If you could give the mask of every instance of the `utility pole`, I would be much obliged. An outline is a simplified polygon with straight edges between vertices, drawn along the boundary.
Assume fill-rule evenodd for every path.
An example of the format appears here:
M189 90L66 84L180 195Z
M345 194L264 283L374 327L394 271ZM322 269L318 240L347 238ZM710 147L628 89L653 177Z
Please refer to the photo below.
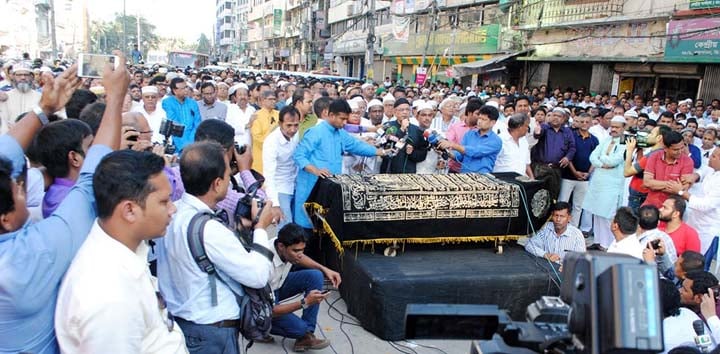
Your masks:
M423 53L421 63L420 62L421 67L425 67L425 63L426 57L429 47L430 40L430 36L436 27L436 18L435 14L437 6L436 0L433 0L431 5L430 20L430 27L427 32L426 41L425 47Z
M365 63L366 68L365 72L366 80L368 82L373 82L374 74L374 44L376 40L375 33L375 0L369 0L369 8L367 16L368 24L367 51L366 50Z
M128 55L127 48L128 43L127 40L127 36L126 15L126 0L123 0L123 29L122 42L123 40L122 47L122 52L126 55Z
M56 13L54 4L54 0L50 0L50 20L51 36L52 56L53 60L57 59L58 52L57 51L57 37L56 18Z

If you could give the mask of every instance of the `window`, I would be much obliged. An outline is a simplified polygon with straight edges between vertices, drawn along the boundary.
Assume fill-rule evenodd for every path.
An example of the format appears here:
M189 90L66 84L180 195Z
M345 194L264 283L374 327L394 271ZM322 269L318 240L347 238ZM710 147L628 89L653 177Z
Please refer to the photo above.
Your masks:
M225 9L231 9L232 7L232 3L230 2L225 2Z

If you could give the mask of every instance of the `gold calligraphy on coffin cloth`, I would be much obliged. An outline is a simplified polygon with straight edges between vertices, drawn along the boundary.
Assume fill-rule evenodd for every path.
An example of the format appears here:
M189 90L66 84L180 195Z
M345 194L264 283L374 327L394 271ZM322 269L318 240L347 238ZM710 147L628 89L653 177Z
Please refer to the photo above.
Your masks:
M343 223L398 221L494 218L513 218L519 216L521 200L520 186L505 182L490 175L474 174L425 175L411 174L389 174L361 175L334 175L327 180L340 185ZM479 242L516 240L525 235L470 236L426 237L378 238L340 241L325 218L328 210L318 203L305 203L309 215L315 216L320 223L320 232L329 235L339 252L343 252L343 246L385 244L396 243L455 243L472 241Z

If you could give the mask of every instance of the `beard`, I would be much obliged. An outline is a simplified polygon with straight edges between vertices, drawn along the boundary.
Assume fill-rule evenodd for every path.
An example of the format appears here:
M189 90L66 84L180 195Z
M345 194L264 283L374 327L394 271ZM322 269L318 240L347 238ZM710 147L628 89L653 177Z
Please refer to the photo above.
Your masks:
M20 82L16 84L16 89L22 93L26 93L30 91L32 89L32 85L30 83L24 82Z

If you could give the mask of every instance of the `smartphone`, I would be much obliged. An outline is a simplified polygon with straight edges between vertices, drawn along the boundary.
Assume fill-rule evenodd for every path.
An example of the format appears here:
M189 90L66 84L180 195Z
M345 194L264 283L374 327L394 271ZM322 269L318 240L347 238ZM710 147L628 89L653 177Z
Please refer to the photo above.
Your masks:
M321 294L323 295L328 294L331 290L329 289L327 289L323 291L322 292Z
M111 55L91 54L85 53L80 53L78 56L78 76L86 78L101 78L105 64L110 62L116 70L120 63L119 56Z
M660 239L656 239L656 240L651 241L651 247L654 249L658 249L660 245Z

